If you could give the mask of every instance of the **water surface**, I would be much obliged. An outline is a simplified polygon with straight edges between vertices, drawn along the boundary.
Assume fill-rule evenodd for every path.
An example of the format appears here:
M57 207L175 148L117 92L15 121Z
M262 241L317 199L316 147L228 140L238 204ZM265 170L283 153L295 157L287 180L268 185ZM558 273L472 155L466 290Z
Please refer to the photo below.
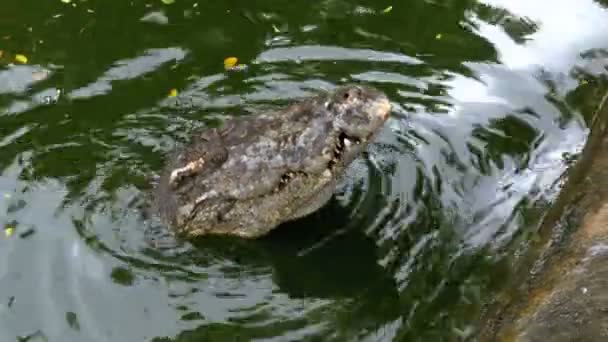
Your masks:
M179 0L168 6L159 1L26 1L4 3L0 18L0 221L6 231L0 238L0 341L13 341L20 337L45 338L49 341L155 341L230 340L289 341L316 339L327 341L456 340L476 332L476 319L486 300L496 294L507 275L513 247L525 242L533 225L559 189L563 171L585 142L594 97L605 81L608 20L607 5L594 1L461 0L440 2L416 0L405 3L362 1L242 1L202 2ZM274 108L346 82L360 82L381 88L390 98L395 109L379 138L353 166L329 205L308 218L284 226L260 241L212 238L190 243L175 240L154 219L140 215L152 177L161 170L165 156L195 129L234 115L253 115L261 109ZM222 60L233 55L248 67L243 72L225 71ZM27 64L14 63L16 53L27 56ZM174 87L179 96L167 96Z

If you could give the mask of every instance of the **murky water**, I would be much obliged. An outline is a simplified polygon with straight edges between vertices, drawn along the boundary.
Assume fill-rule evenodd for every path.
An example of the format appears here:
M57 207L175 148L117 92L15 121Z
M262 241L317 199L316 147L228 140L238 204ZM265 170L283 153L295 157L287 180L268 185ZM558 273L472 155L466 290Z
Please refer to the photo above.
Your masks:
M579 152L587 137L588 99L607 74L608 10L603 4L589 0L529 1L521 0L373 2L369 1L254 1L202 2L179 0L168 6L159 1L27 1L5 2L0 13L0 220L6 229L0 238L0 341L13 341L22 336L51 341L292 341L316 338L326 341L454 340L475 332L475 320L486 298L493 295L507 275L511 247L527 239L527 230L559 189L560 177L572 155ZM174 241L166 231L141 215L150 178L162 168L163 158L176 144L186 142L191 130L231 115L248 115L348 81L369 83L388 93L395 110L380 137L351 169L332 202L315 215L286 226L260 241L210 238L192 244ZM222 60L232 55L249 66L245 72L226 72ZM14 63L15 53L27 56L27 64ZM178 89L178 97L168 97L171 88Z

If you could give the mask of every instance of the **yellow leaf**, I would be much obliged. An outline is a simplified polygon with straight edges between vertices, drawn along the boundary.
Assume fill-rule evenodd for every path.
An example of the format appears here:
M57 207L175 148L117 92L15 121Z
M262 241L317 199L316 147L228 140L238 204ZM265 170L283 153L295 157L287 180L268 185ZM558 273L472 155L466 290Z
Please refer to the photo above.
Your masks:
M239 60L235 57L229 57L224 60L224 65L225 69L229 69L236 65L238 61Z
M8 228L5 228L5 234L8 238L9 237L13 234L14 228L10 227L6 227Z
M391 12L393 8L392 6L390 6L386 7L382 12L384 13L388 13Z
M440 39L442 38L442 34L441 33L437 33L439 34L436 34L435 39L439 40Z
M20 54L16 54L15 57L15 61L20 63L24 64L28 62L28 58L24 55Z
M171 89L169 93L169 97L175 97L179 94L178 93L177 89L173 88L174 89Z

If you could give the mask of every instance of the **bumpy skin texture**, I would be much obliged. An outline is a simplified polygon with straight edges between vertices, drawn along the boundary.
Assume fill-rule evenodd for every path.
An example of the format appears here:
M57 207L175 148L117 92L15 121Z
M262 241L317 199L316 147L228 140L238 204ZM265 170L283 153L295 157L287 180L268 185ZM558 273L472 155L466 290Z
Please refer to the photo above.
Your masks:
M337 182L344 170L366 147L388 118L391 108L389 101L384 94L370 87L349 85L337 88L333 91L295 103L283 110L230 119L220 128L206 128L194 134L193 141L174 156L161 176L156 189L156 202L161 218L182 236L193 237L210 234L231 235L247 238L256 238L264 235L284 222L308 215L323 206L330 198Z

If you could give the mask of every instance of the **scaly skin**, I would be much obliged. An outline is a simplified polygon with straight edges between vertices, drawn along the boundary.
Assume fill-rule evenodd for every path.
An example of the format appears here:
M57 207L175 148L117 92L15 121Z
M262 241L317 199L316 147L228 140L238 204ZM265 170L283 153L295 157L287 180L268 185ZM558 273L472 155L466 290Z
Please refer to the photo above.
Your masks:
M390 115L391 105L384 94L370 87L350 85L293 104L284 109L227 120L221 128L206 128L196 133L192 142L173 157L161 176L155 192L157 209L164 221L186 238L210 234L229 235L251 238L263 236L284 222L308 215L321 207L330 199L337 181L348 165L363 152Z

